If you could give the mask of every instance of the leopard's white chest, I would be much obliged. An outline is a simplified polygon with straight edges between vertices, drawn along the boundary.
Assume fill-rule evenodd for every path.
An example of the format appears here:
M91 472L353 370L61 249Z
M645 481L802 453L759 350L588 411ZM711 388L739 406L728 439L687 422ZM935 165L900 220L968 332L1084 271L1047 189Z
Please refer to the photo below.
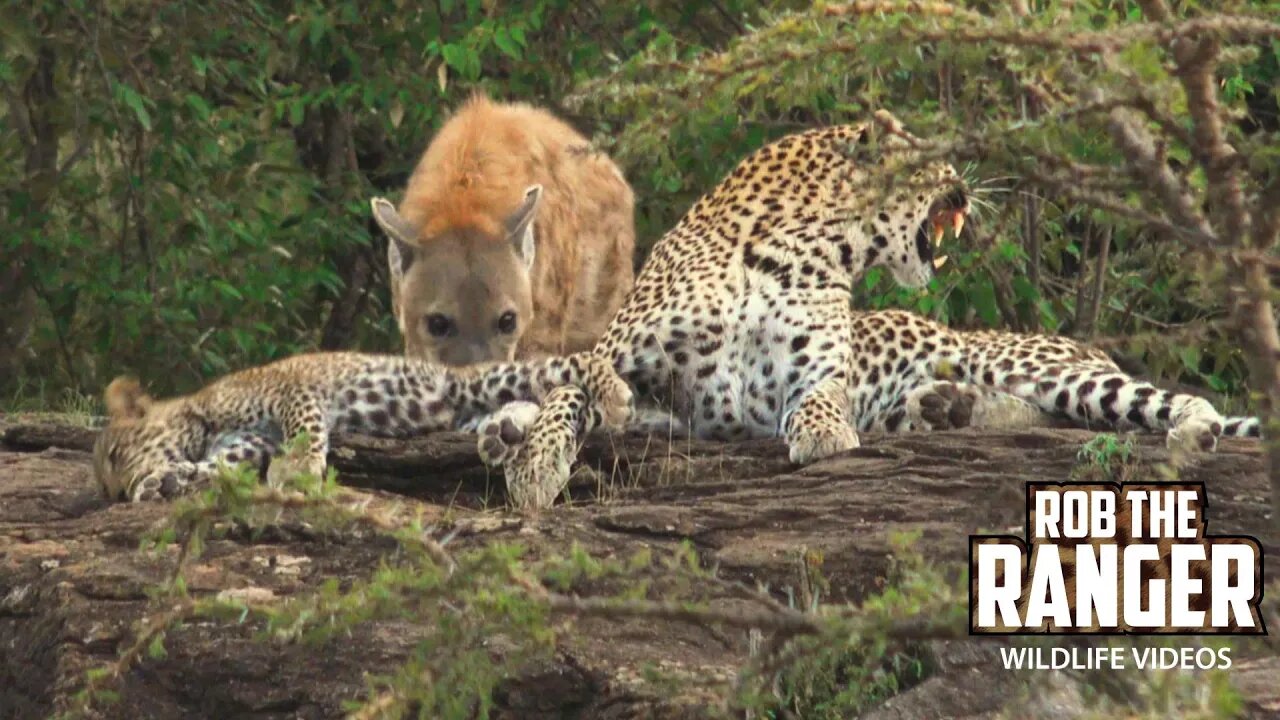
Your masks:
M794 315L773 296L743 293L723 306L719 315L724 326L717 336L689 343L690 361L678 367L673 401L678 414L686 418L696 436L709 439L746 439L778 436L783 412L796 379L792 341L801 330Z

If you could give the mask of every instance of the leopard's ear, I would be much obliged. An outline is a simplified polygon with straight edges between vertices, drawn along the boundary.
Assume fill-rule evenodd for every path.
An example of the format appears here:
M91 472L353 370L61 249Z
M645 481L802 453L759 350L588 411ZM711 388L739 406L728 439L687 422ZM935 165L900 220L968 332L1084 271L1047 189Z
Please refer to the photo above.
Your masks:
M121 376L113 380L104 392L104 399L109 418L115 420L139 419L143 417L152 403L152 398L144 392L139 382L135 377Z

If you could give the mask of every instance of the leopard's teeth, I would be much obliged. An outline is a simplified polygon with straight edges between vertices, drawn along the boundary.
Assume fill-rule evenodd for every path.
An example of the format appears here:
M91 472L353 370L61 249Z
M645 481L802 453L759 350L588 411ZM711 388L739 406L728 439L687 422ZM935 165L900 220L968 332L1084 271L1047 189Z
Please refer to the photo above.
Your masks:
M935 269L941 268L948 260L948 256L944 256L946 255L934 258L933 262Z

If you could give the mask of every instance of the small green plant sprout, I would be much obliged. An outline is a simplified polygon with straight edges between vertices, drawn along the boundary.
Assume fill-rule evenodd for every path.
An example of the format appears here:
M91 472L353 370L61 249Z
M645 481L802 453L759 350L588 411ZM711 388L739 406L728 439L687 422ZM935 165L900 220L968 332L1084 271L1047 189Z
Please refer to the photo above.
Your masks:
M890 553L883 590L866 598L860 606L814 603L806 614L820 623L822 632L788 636L753 633L748 636L753 649L751 662L740 674L734 703L747 717L764 718L797 717L822 720L853 717L883 700L926 679L935 670L926 640L959 636L965 630L966 595L963 578L927 561L918 549L919 531L890 536ZM830 591L827 581L821 574L822 553L803 549L796 555L801 595Z
M1079 481L1107 481L1124 482L1131 477L1138 461L1137 449L1131 437L1121 438L1113 433L1104 433L1096 436L1084 444L1078 452L1076 465L1072 468L1072 479Z

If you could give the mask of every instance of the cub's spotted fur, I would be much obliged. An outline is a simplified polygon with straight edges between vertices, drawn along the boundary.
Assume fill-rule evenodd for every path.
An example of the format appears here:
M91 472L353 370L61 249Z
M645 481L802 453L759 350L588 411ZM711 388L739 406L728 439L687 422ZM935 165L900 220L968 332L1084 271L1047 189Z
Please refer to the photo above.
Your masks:
M390 356L335 352L297 356L229 375L188 396L153 402L132 379L118 378L105 391L110 421L94 445L95 476L107 497L133 501L175 496L208 479L221 463L265 465L282 440L305 432L309 440L299 470L318 474L323 472L331 435L352 431L396 437L473 426L487 414L515 401L538 401L560 384L578 383L594 401L577 409L598 416L589 421L619 427L628 415L631 391L602 360L585 354L521 363L483 365L460 369L448 368L421 360Z
M883 166L910 159L910 138L882 115L879 125L850 125L814 130L787 137L745 159L719 186L703 197L655 247L632 292L593 352L611 363L646 404L655 406L694 436L705 438L786 437L792 460L803 464L859 445L856 430L909 430L971 424L977 411L979 423L1031 422L1050 412L1081 422L1168 430L1171 444L1211 450L1226 423L1204 399L1164 392L1125 376L1101 353L1062 339L1004 333L960 333L906 312L859 313L849 311L850 283L868 267L885 265L901 285L919 287L932 278L934 241L948 224L959 232L968 203L951 167L935 163L915 172L908 189L868 190L866 162ZM487 462L505 465L515 504L546 506L563 487L578 438L591 427L581 391L566 386L551 393L540 414L522 412L531 428L514 427L515 420L484 426L479 449Z

